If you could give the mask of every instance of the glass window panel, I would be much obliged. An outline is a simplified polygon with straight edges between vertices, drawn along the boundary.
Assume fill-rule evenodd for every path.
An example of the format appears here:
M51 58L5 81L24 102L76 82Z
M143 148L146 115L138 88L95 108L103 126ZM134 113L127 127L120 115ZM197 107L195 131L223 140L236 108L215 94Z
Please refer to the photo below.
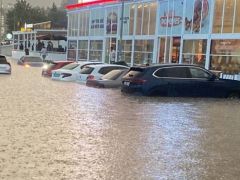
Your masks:
M200 0L195 0L194 7L193 21L192 28L192 32L194 33L198 33L200 32L201 24L201 19L203 4L204 1Z
M210 21L210 13L211 15L210 11L212 4L213 6L212 2L214 1L210 1L202 0L202 12L201 16L202 14L201 20L202 18L201 23L201 33L209 33L209 31L210 25L209 27Z
M223 33L230 33L232 32L233 22L234 10L235 0L225 0L225 5L224 20L223 29Z
M122 60L129 64L131 63L132 48L132 40L123 40L122 42L123 46L122 55Z
M235 24L234 22L235 27L234 32L236 33L240 33L240 1L238 0L236 0L236 9L235 20Z
M143 18L142 31L142 35L148 35L149 33L149 28L148 30L149 25L150 15L150 8L149 10L150 4L146 3L143 5Z
M207 40L186 40L184 41L183 50L183 63L192 64L196 64L202 66L206 65L205 64L206 58L206 52Z
M143 5L141 4L137 4L137 12L136 27L136 33L137 35L141 35L142 33L141 34L142 30L142 17L143 19L142 15L143 9Z
M134 61L134 64L142 64L151 63L153 59L153 40L136 40L135 43Z
M134 19L135 15L134 17L135 11L135 5L132 5L130 11L130 19L129 30L130 28L129 34L132 35L133 35L134 27Z
M151 35L155 34L156 20L157 5L157 2L153 2L152 4L151 2L149 9L150 7L150 15L149 28L148 26L149 30L149 34Z
M124 12L123 27L123 34L127 35L131 35L133 34L134 20L134 6L132 5L125 5Z
M164 59L165 47L165 41L166 43L165 39L166 40L165 38L160 38L160 43L159 58L159 63L164 63Z
M186 5L185 20L185 33L187 34L192 33L193 21L194 5L195 1L193 0L189 1L187 1Z
M183 14L183 10L184 4L182 0L175 0L174 3L174 16L172 20L173 20L171 26L172 24L172 33L175 35L180 35L182 30Z
M211 52L211 58L210 69L215 70L221 71L225 74L236 74L240 73L240 51L238 47L240 46L240 40L214 40L212 41Z
M91 19L90 23L91 21L90 30L90 35L95 36L99 36L104 35L104 9L93 9L91 12Z
M77 41L68 41L68 51L67 56L68 58L66 59L71 60L76 60L76 53L77 45Z
M214 20L213 27L213 33L221 33L222 22L223 6L224 2L223 4L223 0L219 0L215 1L214 19L213 17Z
M117 33L118 19L118 8L114 7L115 8L108 8L107 11L107 18L106 33L109 34L115 34Z
M90 41L90 49L89 56L89 60L93 60L102 61L103 44L103 41L101 40L94 40Z

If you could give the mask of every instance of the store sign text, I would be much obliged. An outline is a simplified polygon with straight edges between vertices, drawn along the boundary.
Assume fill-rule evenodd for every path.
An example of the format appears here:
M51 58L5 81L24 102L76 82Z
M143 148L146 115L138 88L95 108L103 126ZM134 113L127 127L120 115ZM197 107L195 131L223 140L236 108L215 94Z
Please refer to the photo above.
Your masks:
M164 14L164 16L160 17L160 25L163 27L171 27L180 25L182 22L182 17L180 16L175 15L175 13L171 11L167 13L166 11Z

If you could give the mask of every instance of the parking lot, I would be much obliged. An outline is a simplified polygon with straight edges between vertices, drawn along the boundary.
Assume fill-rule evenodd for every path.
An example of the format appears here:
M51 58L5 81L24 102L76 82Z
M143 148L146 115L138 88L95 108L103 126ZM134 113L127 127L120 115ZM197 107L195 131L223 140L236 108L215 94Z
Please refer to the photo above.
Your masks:
M189 98L168 98L132 96L122 94L119 89L101 89L88 87L78 83L54 81L41 76L41 68L28 68L18 65L11 59L12 69L12 75L0 75L0 175L1 179L117 179L121 180L134 179L239 179L240 175L240 110L240 101L227 99Z

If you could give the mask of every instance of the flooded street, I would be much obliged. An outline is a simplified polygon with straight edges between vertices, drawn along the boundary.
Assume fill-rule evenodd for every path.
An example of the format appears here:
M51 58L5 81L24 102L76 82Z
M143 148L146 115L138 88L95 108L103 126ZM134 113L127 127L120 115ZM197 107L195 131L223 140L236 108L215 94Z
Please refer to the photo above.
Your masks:
M115 90L107 89L94 89L75 83L58 82L41 76L41 68L26 68L16 65L12 60L12 75L0 75L0 179L13 180L26 180L30 179L45 180L67 180L72 179L77 180L81 179L86 180L90 179L123 180L144 179L148 180L167 179L221 179L234 180L240 178L240 100L214 99L166 98L128 96L121 93L119 89Z

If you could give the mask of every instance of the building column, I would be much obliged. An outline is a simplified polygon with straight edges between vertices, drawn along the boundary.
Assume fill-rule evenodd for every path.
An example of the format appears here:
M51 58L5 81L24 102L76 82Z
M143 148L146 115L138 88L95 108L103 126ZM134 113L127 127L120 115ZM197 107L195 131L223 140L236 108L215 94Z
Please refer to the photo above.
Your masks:
M36 32L34 32L34 52L36 52L36 47L37 43Z
M206 57L205 68L208 69L210 68L210 58L211 52L210 54L211 50L211 39L209 35L207 41Z

